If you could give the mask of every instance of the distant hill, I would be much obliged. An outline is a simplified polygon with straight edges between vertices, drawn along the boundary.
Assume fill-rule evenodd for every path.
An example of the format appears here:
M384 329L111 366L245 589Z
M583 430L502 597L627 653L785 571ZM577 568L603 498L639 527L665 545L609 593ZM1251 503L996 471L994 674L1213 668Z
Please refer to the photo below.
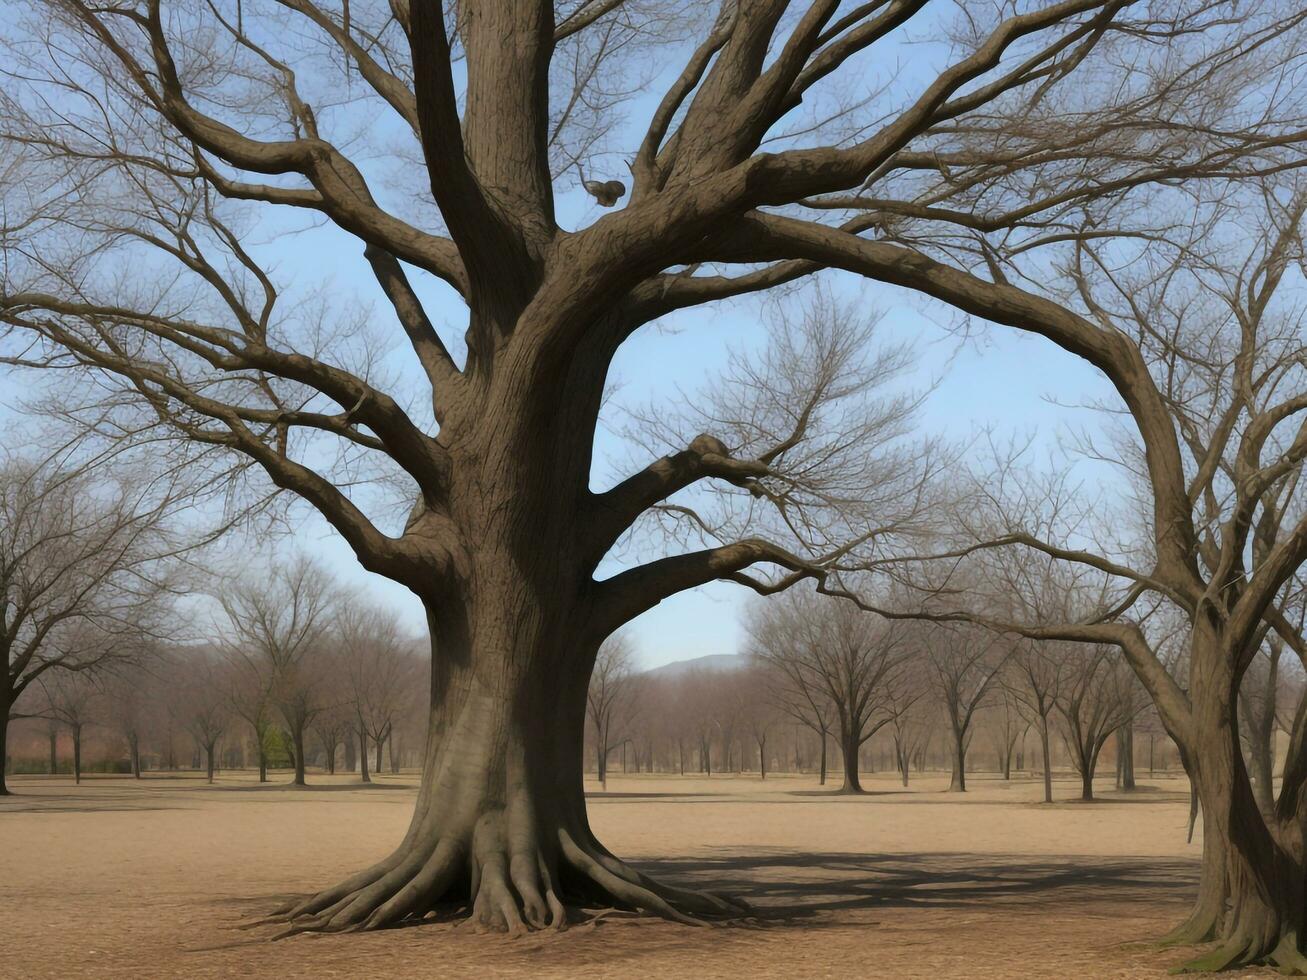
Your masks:
M739 654L718 654L703 656L691 659L669 663L646 671L645 675L668 678L676 678L694 671L717 672L728 672L741 669L747 664L747 658Z

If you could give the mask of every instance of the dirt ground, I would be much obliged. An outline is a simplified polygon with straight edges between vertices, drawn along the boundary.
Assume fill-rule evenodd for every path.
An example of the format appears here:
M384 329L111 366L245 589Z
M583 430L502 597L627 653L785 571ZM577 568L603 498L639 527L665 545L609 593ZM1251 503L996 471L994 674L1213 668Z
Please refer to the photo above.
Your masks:
M223 774L212 788L190 775L143 779L92 777L75 787L67 778L17 777L11 784L17 795L0 799L0 976L7 977L680 977L1159 977L1186 956L1141 945L1181 918L1196 881L1198 844L1186 845L1187 784L1158 776L1132 794L1113 793L1105 783L1101 802L1038 805L1039 782L970 775L966 797L945 793L946 778L927 776L905 791L887 775L867 777L868 796L831 796L810 778L616 776L590 798L591 824L610 850L669 880L739 893L761 907L789 911L764 925L697 928L638 918L613 917L556 935L480 936L442 923L345 936L299 936L279 942L235 928L295 893L312 891L381 858L402 836L413 805L417 775L386 776L370 789L346 777L311 777L310 789L258 785L249 774ZM1059 796L1076 795L1072 781L1058 782Z

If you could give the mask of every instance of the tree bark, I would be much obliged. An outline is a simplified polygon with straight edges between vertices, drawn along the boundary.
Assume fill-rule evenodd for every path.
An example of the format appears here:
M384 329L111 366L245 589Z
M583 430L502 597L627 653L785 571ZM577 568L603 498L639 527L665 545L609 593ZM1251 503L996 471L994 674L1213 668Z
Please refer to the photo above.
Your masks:
M57 774L57 732L52 730L48 732L48 739L49 761L48 763L49 773L53 776Z
M73 746L73 767L75 783L80 785L81 767L81 730L80 726L74 726L72 730Z
M308 915L309 929L374 928L429 910L438 903L465 902L478 926L511 931L567 924L567 906L622 905L685 920L690 915L738 912L739 906L723 898L661 886L617 860L594 837L587 821L583 780L583 752L587 682L599 644L594 636L583 646L568 620L517 592L521 606L460 609L446 601L430 619L434 650L429 731L421 788L410 828L396 852L374 867L285 911L291 920Z
M375 740L375 760L374 771L378 776L383 772L383 750L385 742L385 734L384 736Z
M130 763L132 774L135 779L141 779L140 752L139 736L134 733L128 737L129 743Z
M368 767L368 757L367 734L361 727L358 732L359 744L359 753L358 753L361 778L362 783L371 783Z
M827 732L823 730L820 736L820 756L819 785L824 786L827 780L828 766L827 741Z
M204 746L206 762L207 783L212 784L214 781L214 774L215 770L214 759L214 743L209 743Z

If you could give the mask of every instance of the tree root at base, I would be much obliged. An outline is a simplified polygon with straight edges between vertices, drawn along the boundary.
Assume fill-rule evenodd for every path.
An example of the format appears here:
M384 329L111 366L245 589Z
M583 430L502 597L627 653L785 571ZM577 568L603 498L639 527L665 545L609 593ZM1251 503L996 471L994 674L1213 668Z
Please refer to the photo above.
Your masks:
M441 904L449 904L455 884L469 884L468 918L459 926L518 935L535 930L565 930L574 918L585 920L584 907L600 906L600 912L628 910L695 926L709 926L715 921L746 919L754 913L743 901L727 896L674 887L649 878L596 845L578 843L567 830L559 830L556 849L487 846L474 835L472 842L444 838L429 847L401 849L379 864L313 896L283 906L268 916L237 928L253 929L275 924L286 927L271 938L275 941L302 934L368 931L420 920ZM564 896L560 870L574 886L580 882L582 895Z

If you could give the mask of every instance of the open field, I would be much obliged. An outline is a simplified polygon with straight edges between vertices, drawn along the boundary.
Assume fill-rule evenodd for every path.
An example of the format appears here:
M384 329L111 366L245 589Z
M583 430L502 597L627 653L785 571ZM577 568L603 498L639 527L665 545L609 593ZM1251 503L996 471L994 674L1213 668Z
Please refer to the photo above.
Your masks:
M275 943L235 927L293 893L312 890L378 859L403 835L413 803L417 775L384 776L370 789L346 777L314 777L307 791L255 783L249 774L226 772L212 788L191 775L142 779L90 777L77 787L65 779L18 777L13 798L0 799L2 977L364 977L593 976L1159 977L1186 954L1134 945L1177 921L1197 878L1198 844L1186 845L1187 784L1158 776L1134 794L1114 794L1104 781L1102 802L1038 805L1038 781L974 777L974 789L961 798L942 792L947 778L926 776L904 792L889 775L867 776L868 796L829 796L810 778L616 776L590 799L591 820L602 841L644 869L683 883L717 886L791 914L762 926L699 929L658 921L613 917L557 935L478 936L444 923L347 936L301 936ZM1070 780L1057 784L1059 796L1076 792Z

